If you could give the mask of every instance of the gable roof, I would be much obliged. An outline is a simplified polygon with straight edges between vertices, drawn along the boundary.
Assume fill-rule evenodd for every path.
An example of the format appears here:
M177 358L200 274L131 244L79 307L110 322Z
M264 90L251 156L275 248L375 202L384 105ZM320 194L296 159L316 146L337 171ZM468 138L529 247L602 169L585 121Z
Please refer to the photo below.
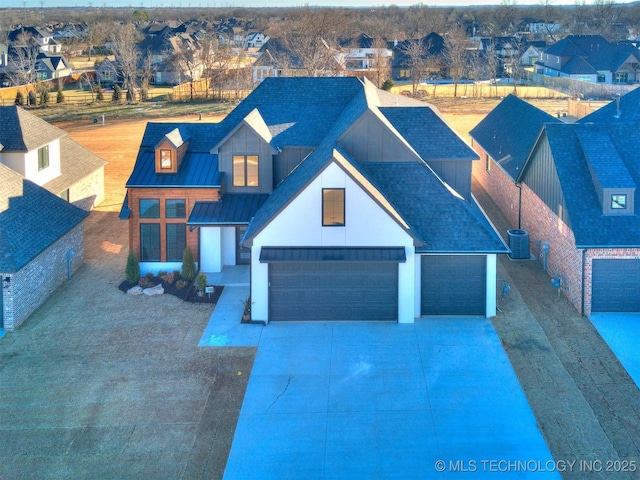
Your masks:
M612 102L577 121L582 124L594 123L599 124L636 126L640 126L640 87L635 89L620 97L618 105L618 99L614 99Z
M0 164L0 229L0 272L12 273L19 270L86 218L89 213L72 205L41 187L25 179L20 175L4 165Z
M570 35L550 46L545 50L546 54L565 58L576 57L574 61L563 64L560 70L567 73L591 73L597 71L617 71L632 55L636 62L640 61L640 55L635 47L625 44L612 44L600 35ZM554 68L554 64L549 64L548 68Z
M36 116L17 106L2 106L0 109L0 142L4 147L3 151L32 151L66 135L66 132L52 125Z
M553 157L553 165L557 174L577 248L611 248L640 247L640 205L640 195L635 195L634 215L603 215L602 210L581 140L604 138L614 147L615 154L629 173L621 181L620 186L628 186L631 179L636 186L640 184L640 165L637 161L637 153L640 149L640 135L629 135L628 128L597 125L565 124L546 124L540 138L540 142L547 140ZM528 169L528 163L522 173L522 177L525 182ZM608 177L607 182L610 188L612 183L613 177Z
M517 179L542 128L545 123L558 123L561 121L510 93L506 98L499 103L478 125L471 130L470 135L513 181Z

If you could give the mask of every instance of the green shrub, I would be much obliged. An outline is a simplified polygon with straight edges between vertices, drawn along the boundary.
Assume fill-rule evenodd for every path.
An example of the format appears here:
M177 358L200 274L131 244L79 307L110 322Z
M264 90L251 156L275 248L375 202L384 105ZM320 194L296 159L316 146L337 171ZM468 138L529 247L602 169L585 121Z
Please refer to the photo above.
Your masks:
M139 263L136 256L134 252L130 252L127 258L126 269L125 274L127 282L134 284L139 282L140 276L140 270Z
M24 104L24 95L21 91L17 91L16 97L15 100L15 104L18 105L23 106Z
M388 79L384 81L381 87L381 89L389 92L394 85L394 83L392 79Z
M204 273L200 273L196 278L195 283L196 289L198 290L199 294L203 293L207 285L207 277Z
M122 94L121 89L118 85L114 85L113 90L112 100L115 102L119 102L121 99Z
M36 105L37 100L36 93L33 91L29 91L28 94L27 101L28 105Z
M195 278L197 273L193 255L191 250L188 246L183 252L183 260L181 274L184 278L190 281Z
M56 99L56 103L61 104L59 103L64 103L64 99L65 99L62 89L59 89L57 93Z

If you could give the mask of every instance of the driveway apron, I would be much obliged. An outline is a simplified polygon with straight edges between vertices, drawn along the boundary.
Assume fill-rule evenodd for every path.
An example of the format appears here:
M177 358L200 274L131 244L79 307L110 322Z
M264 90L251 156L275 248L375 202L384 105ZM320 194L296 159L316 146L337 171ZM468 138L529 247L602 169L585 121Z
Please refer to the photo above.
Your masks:
M640 343L640 314L634 313L604 313L602 314L591 314L590 319L595 328L611 349L632 378L636 385L640 387L640 349L637 348Z
M376 323L272 323L267 326L239 325L224 339L227 346L232 338L244 344L242 330L252 337L259 330L258 350L238 422L224 477L225 480L272 479L336 479L449 478L460 475L464 478L561 478L498 337L489 320L482 318L419 319L416 324Z

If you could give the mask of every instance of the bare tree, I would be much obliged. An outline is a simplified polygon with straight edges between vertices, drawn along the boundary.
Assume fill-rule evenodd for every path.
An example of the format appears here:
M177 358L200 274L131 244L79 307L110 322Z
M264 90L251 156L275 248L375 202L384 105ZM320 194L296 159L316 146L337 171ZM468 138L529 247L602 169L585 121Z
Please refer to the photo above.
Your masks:
M8 56L8 76L11 82L15 85L26 85L27 92L34 90L37 79L37 72L36 68L40 51L39 47L31 42L27 37L21 34L18 37L16 44L10 48L10 53ZM27 95L27 103L29 105L31 96Z
M469 45L469 41L463 29L458 26L449 32L445 37L445 43L444 58L445 62L449 68L450 75L453 80L454 86L454 97L457 97L458 84L460 80L467 68L465 64L467 63L467 49Z
M187 74L190 87L190 100L194 99L194 81L198 79L201 66L199 48L196 43L187 38L178 38L172 39L175 50L170 62L173 66L174 70L181 72L185 72Z
M382 38L378 37L374 40L373 47L374 51L373 56L373 63L372 67L375 68L376 74L376 84L378 88L381 88L382 84L390 75L390 63L391 57L384 53L388 51L386 41Z
M110 33L113 29L113 24L103 22L99 22L92 25L87 29L86 36L87 57L87 61L91 61L91 57L92 51L95 46L103 46L109 37Z
M137 75L140 57L140 53L137 47L137 43L139 36L133 24L129 23L121 26L117 28L115 37L111 43L115 58L122 72L125 87L127 90L127 98L130 102L135 99L135 94L137 87Z

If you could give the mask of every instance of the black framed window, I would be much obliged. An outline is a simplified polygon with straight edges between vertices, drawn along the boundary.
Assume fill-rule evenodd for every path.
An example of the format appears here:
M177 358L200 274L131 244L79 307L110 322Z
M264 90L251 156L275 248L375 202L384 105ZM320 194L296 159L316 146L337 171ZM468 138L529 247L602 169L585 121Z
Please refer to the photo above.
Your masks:
M186 218L186 199L166 199L165 204L165 218Z
M259 186L259 155L233 155L233 186L244 186L255 187Z
M140 199L139 203L140 211L140 218L160 218L160 203L159 199Z
M627 207L627 195L625 194L614 194L612 195L611 196L611 209L613 210L617 210L626 209Z
M322 226L345 226L345 189L341 188L337 189L330 188L322 189Z
M182 223L166 223L166 261L181 261L183 257L183 253L186 247L186 224Z
M156 223L142 223L140 226L140 257L141 261L160 261L161 257L160 239L160 224Z
M38 149L38 170L42 170L48 167L49 167L49 149L48 145L46 145Z

